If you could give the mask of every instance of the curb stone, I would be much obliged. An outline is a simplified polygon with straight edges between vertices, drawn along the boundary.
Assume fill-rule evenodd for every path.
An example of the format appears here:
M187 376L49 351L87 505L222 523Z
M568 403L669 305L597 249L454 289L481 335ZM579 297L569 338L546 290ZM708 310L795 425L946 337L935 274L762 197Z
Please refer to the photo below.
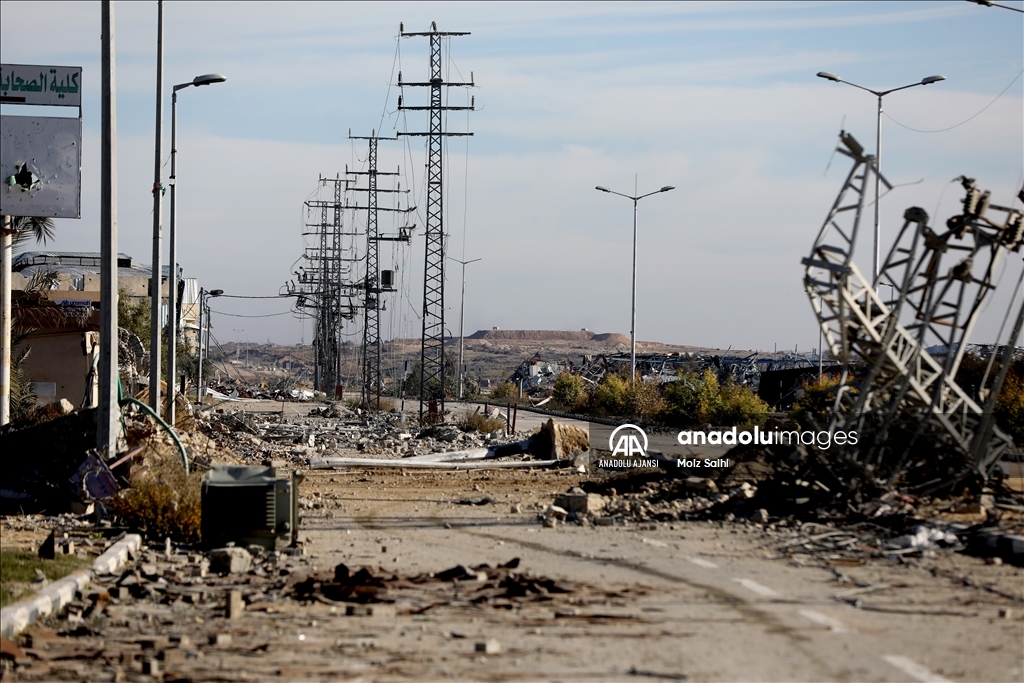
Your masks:
M0 610L0 634L6 638L12 638L37 619L59 611L75 598L76 593L80 591L97 575L112 574L123 566L130 557L137 554L141 546L141 537L137 534L130 534L113 544L94 561L91 569L73 573L48 585L40 590L31 598L12 604Z

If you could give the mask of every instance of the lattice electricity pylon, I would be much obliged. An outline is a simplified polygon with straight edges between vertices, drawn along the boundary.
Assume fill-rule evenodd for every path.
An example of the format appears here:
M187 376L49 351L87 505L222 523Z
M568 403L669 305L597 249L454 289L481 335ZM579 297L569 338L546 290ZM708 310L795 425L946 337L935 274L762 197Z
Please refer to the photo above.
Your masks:
M307 221L304 236L314 237L315 245L306 248L301 259L306 263L295 271L296 280L287 284L283 293L295 298L295 311L313 316L315 321L314 346L314 388L335 396L340 378L341 328L344 320L351 320L356 313L352 300L354 285L348 279L352 270L351 264L358 260L351 245L346 245L344 238L358 233L344 231L342 219L342 193L347 187L347 180L339 178L332 179L320 177L320 185L333 184L333 201L312 200L305 202L307 215L319 213L319 222Z
M373 130L370 136L352 136L350 131L349 138L368 140L368 171L346 171L346 175L367 176L367 188L351 187L350 192L367 192L367 202L365 207L355 206L345 208L367 209L367 228L366 267L363 285L364 330L363 341L363 387L362 391L363 405L380 410L380 396L382 383L381 370L381 346L379 321L381 294L395 291L390 277L386 283L382 281L379 263L379 242L384 241L400 241L408 243L414 226L402 226L398 235L381 235L378 230L378 211L410 213L415 207L403 209L378 206L378 192L399 193L401 189L380 189L377 184L378 176L397 176L400 172L382 172L377 170L378 140L394 140L398 138L379 138Z
M448 86L474 86L472 72L470 82L446 82L442 77L441 44L444 37L470 35L465 32L438 32L434 21L430 32L408 33L400 26L400 37L426 36L430 41L430 80L426 82L403 83L401 71L398 76L399 87L430 87L430 106L403 106L403 98L399 97L398 110L418 110L429 111L429 132L399 132L398 135L428 137L427 166L427 195L424 272L424 296L422 326L419 408L420 420L424 419L424 405L434 399L440 402L439 416L443 419L445 398L444 325L445 239L443 216L443 137L472 135L472 133L454 133L443 130L443 111L474 110L473 102L467 107L442 105L442 88Z
M869 174L875 171L874 161L851 136L842 132L840 152L854 159L854 165L817 238L810 257L805 258L805 287L833 354L843 363L844 372L837 394L829 429L856 431L867 436L851 457L873 467L894 456L887 464L894 477L906 459L911 444L894 454L886 438L895 418L913 413L919 426L914 437L950 444L981 472L986 472L1013 441L988 421L982 426L983 409L953 380L984 298L993 288L992 275L1003 250L1020 248L1020 211L992 206L967 180L963 214L948 220L949 230L939 235L928 224L927 212L914 206L905 212L905 222L889 252L877 282L869 284L852 260ZM869 370L851 381L845 369L858 358L866 362ZM931 342L939 342L946 350L944 361L937 360L924 349ZM989 209L1005 211L1007 219L1000 225L983 216ZM892 287L895 298L886 304L878 294L879 285ZM942 259L951 252L965 254L954 265L943 267ZM901 312L910 320L900 323ZM951 242L966 238L964 245ZM853 202L845 203L852 192Z

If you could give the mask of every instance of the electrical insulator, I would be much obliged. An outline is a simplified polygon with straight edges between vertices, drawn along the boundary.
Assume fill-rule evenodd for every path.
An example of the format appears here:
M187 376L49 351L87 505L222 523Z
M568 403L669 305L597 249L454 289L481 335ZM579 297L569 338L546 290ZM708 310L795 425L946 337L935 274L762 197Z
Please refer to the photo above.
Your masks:
M842 131L840 136L842 141L854 155L854 156L859 158L863 156L864 149L856 139L850 134Z
M1018 212L1015 212L1010 215L1005 229L1003 233L1005 242L1014 252L1019 251L1024 241L1024 215Z
M977 216L983 216L988 209L991 201L991 195L990 191L986 191L982 194L977 210Z
M977 216L977 210L981 195L981 192L977 189L972 187L968 189L963 202L964 214L970 216Z

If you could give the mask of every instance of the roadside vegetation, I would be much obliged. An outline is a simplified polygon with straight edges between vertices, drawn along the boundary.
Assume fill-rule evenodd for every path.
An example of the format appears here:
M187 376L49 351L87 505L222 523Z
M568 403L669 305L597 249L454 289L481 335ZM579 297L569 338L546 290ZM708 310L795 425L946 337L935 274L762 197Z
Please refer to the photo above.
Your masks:
M0 554L0 605L6 606L29 595L40 586L33 583L37 578L37 570L43 574L48 581L57 580L79 569L88 565L88 561L73 555L58 555L52 560L39 558L36 552L25 550L2 550Z
M456 421L459 428L466 432L471 432L476 431L482 433L489 433L500 430L504 431L506 427L505 420L495 417L490 417L478 412L467 412Z
M589 384L575 373L563 372L555 381L552 394L555 409L587 415L628 419L674 427L703 425L751 427L764 424L769 414L769 406L747 387L728 384L721 386L714 371L707 369L702 372L679 370L676 381L659 385L642 381L639 374L631 384L628 375L608 373L599 385Z
M142 532L147 539L160 540L168 537L177 542L192 544L200 541L201 501L201 474L194 470L187 476L181 463L175 455L157 454L146 457L146 466L133 471L131 487L123 490L111 502L111 509L125 526Z

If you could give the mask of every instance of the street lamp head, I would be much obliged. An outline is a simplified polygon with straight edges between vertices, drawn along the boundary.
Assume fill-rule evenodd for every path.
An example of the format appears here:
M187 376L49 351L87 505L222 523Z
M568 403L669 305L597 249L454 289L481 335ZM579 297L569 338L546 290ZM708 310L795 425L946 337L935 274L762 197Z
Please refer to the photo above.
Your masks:
M217 297L223 295L224 291L221 289L216 289L214 290L210 290L207 294L212 297Z
M922 79L921 84L926 85L937 82L941 81L946 80L946 77L942 75L933 75Z
M612 191L611 190L605 187L601 186L597 186L594 188L600 191L608 193Z
M192 84L194 86L200 86L223 82L227 80L226 76L214 73L212 74L207 74L198 76L193 79Z
M664 186L658 191L662 192L666 192L675 189L675 186Z
M841 82L841 78L836 74L829 72L822 71L817 73L817 77L823 78L832 81L837 82Z

